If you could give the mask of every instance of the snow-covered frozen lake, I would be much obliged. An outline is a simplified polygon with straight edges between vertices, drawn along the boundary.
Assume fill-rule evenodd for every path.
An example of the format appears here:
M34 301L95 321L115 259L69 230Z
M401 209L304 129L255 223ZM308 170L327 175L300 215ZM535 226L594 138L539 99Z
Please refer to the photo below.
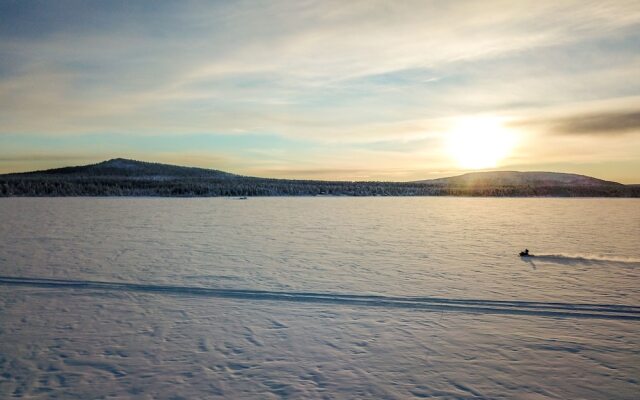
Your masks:
M271 198L227 199L83 198L0 198L0 398L262 398L521 398L637 399L640 392L640 199L378 198ZM523 261L516 254L526 247L539 257Z

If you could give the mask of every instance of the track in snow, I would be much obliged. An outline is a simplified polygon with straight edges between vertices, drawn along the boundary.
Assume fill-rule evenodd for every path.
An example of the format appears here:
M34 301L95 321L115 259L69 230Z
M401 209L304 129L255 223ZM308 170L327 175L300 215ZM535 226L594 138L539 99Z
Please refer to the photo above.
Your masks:
M524 315L565 318L588 318L630 320L640 321L640 307L624 305L546 302L485 300L477 299L459 299L428 297L399 297L368 295L272 291L233 289L225 289L201 287L95 281L0 276L0 285L99 291L114 291L158 293L170 295L199 296L256 301L280 301L306 303L331 304L350 306L360 306L415 309L434 311L491 314Z

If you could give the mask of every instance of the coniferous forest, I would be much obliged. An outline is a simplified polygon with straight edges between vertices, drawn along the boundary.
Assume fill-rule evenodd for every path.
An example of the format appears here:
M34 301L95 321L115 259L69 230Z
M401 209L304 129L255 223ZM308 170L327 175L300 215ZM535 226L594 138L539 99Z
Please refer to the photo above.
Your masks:
M21 196L43 197L72 196L147 196L170 197L317 196L479 196L502 197L548 196L561 197L640 197L640 185L625 185L572 174L537 173L534 180L512 179L515 172L502 174L500 179L487 178L482 172L459 177L413 182L365 182L273 179L241 176L214 170L176 166L120 159L115 159L92 165L62 168L43 171L0 175L0 197Z

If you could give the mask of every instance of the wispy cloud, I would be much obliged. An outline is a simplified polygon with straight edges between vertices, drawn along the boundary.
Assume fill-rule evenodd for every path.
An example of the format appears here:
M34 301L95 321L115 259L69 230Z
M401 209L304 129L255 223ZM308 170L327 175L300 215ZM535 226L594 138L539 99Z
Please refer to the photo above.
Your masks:
M588 109L590 122L571 120L574 114L561 114L565 107L640 95L640 82L635 78L640 67L640 6L637 1L611 1L516 2L500 1L315 2L265 1L216 2L92 3L69 1L44 3L8 2L0 3L0 134L61 137L111 133L150 137L203 134L268 135L284 138L275 146L284 151L294 151L296 140L308 141L311 156L336 165L328 169L345 170L339 159L323 158L319 153L324 145L343 145L342 152L352 152L354 146L383 154L381 143L388 143L389 155L399 148L435 160L432 171L441 167L442 149L438 147L450 120L467 114L492 113L529 121L546 119L545 128L558 132L593 133L597 130L621 132L624 126L636 124L635 116ZM314 170L290 161L287 168L292 171ZM250 153L233 155L245 159L246 169L253 168ZM117 149L118 135L104 149ZM370 159L363 155L357 170ZM420 140L431 139L427 151Z

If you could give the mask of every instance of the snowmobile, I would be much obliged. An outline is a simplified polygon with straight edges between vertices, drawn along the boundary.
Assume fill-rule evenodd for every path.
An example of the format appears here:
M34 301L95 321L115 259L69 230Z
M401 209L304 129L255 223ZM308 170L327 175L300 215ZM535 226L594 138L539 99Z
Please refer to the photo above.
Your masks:
M534 255L529 253L529 251L528 249L524 249L526 250L520 252L519 255L521 257L534 257Z

